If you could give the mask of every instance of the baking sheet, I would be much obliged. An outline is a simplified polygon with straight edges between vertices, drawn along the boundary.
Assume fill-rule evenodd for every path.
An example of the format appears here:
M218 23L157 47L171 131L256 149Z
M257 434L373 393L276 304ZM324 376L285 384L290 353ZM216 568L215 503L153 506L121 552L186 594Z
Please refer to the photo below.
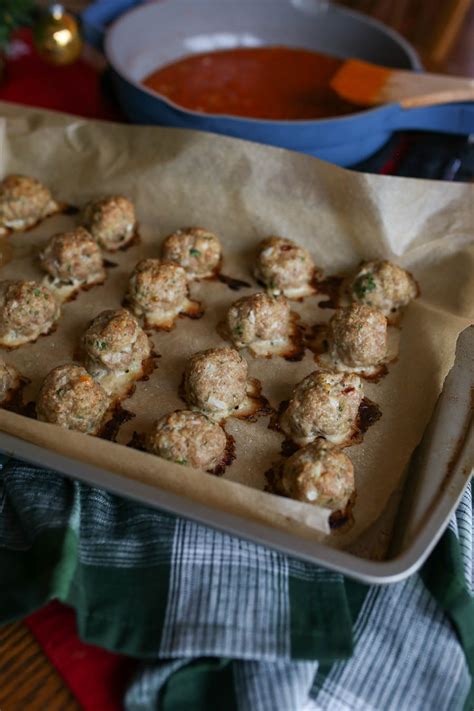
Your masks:
M198 224L217 231L224 245L224 273L253 282L253 288L236 293L216 281L192 285L192 296L205 304L206 314L201 321L180 320L174 332L152 336L161 359L149 381L138 384L135 394L124 405L138 415L120 431L119 441L126 443L134 430L146 431L154 419L182 405L177 392L185 359L195 351L224 343L215 328L234 299L259 289L251 277L252 253L257 241L271 233L288 237L309 248L316 262L327 274L353 269L362 258L387 257L412 270L421 285L422 297L408 308L402 323L399 358L384 381L366 384L366 395L381 406L383 417L367 432L364 443L346 450L354 462L358 494L354 512L355 523L348 532L328 535L326 517L320 509L263 493L264 472L278 456L282 436L268 429L268 417L252 423L229 419L227 429L236 439L237 459L220 479L97 439L70 432L1 411L0 429L54 450L225 510L338 546L346 546L377 519L400 482L411 453L421 437L454 356L456 337L472 320L474 313L474 186L354 174L302 155L231 139L196 132L107 124L1 104L0 114L8 117L1 146L1 173L22 172L42 179L59 199L80 205L97 194L119 192L127 194L136 204L143 241L126 252L109 257L119 266L109 270L107 283L79 296L77 300L65 305L57 333L5 355L33 382L27 394L33 397L46 373L55 365L72 360L79 336L97 312L120 305L132 267L143 256L158 256L162 238L178 227ZM264 392L274 407L289 396L294 385L316 367L309 351L301 363L288 363L282 359L258 360L248 357L251 376L261 379ZM72 225L75 218L57 215L28 233L8 237L16 257L1 269L1 277L40 278L33 256L50 235ZM294 306L308 325L330 318L331 311L317 308L317 296Z

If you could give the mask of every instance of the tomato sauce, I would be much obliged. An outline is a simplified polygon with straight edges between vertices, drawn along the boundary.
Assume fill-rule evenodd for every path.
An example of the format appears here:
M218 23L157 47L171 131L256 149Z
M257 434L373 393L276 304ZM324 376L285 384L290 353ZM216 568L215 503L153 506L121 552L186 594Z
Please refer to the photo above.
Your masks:
M210 114L227 114L255 118L279 120L311 119L344 115L359 110L354 106L338 97L329 86L332 77L342 64L341 60L312 51L279 46L271 47L241 48L191 55L160 68L142 81L145 86L163 95L181 107Z

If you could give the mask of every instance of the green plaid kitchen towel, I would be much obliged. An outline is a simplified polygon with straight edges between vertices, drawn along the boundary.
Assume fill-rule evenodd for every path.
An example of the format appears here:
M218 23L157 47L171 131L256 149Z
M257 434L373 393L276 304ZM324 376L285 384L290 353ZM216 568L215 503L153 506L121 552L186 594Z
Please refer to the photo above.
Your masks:
M471 688L474 666L473 535L473 500L469 487L448 530L421 573L399 584L373 588L352 582L342 576L187 521L113 496L106 492L17 461L4 459L0 479L0 624L23 616L55 597L76 609L80 637L88 641L144 660L125 698L126 711L177 710L238 711L355 711L472 711L474 704Z

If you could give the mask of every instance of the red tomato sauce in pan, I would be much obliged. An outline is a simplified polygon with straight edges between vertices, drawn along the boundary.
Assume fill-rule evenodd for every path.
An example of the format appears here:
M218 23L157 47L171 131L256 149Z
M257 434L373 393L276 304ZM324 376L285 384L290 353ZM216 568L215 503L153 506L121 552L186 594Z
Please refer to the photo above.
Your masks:
M255 118L279 120L311 119L344 115L359 110L351 104L339 98L329 86L331 78L341 65L343 61L313 51L277 46L273 47L241 48L191 55L160 68L144 79L143 85L163 95L181 107L210 114L227 114Z

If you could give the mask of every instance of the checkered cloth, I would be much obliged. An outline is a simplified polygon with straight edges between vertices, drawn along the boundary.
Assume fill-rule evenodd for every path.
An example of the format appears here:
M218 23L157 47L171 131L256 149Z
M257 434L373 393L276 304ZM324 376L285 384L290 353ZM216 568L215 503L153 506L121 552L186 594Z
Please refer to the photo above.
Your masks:
M425 711L473 711L474 697L470 691L474 667L473 502L469 487L449 528L420 575L416 575L402 583L384 587L369 587L349 580L340 575L122 499L51 472L11 460L4 460L0 480L0 624L21 617L55 597L76 609L80 637L87 641L144 660L125 698L126 711L226 710L291 711L323 709L329 711Z

